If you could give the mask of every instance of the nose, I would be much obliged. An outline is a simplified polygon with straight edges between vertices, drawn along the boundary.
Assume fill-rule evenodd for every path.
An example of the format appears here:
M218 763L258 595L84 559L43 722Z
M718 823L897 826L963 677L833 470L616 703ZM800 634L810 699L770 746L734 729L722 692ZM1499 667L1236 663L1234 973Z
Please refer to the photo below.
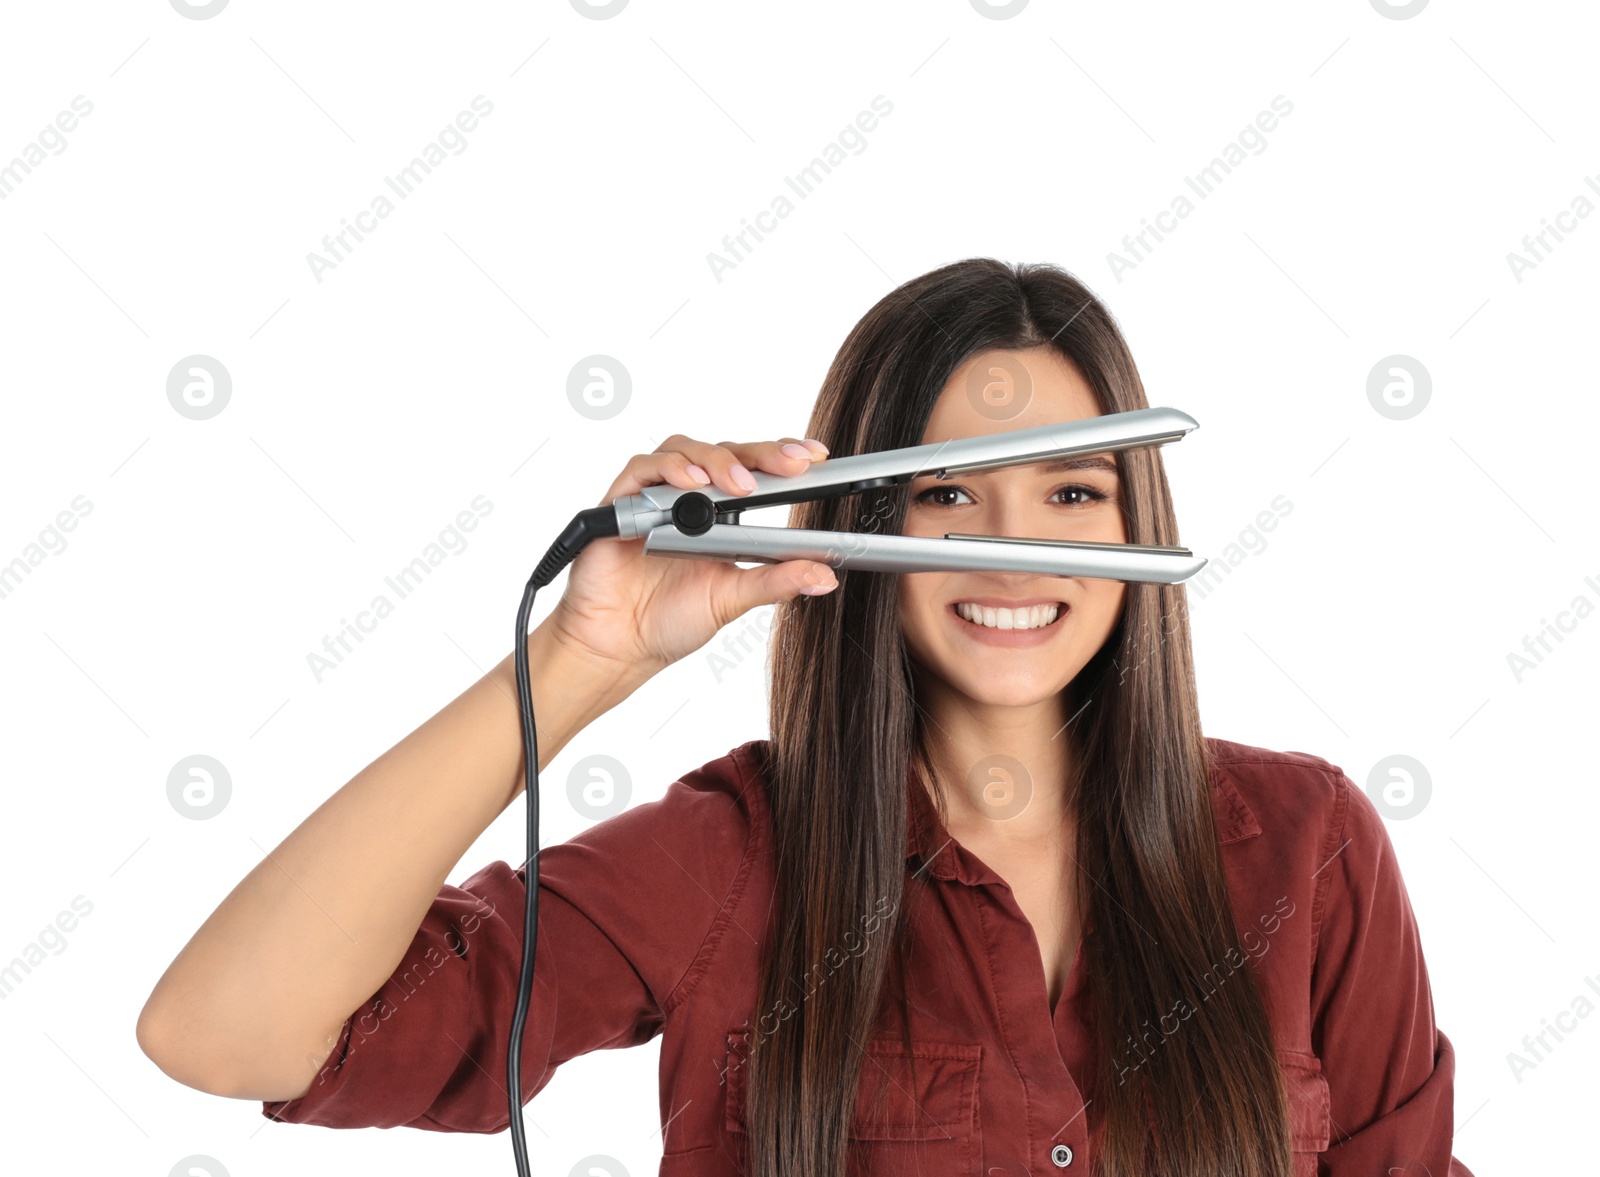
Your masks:
M988 492L975 511L962 524L960 530L992 535L1037 538L1062 537L1069 518L1041 498L1036 502L1033 497L1038 493L1036 486L1006 486L998 484L987 488Z

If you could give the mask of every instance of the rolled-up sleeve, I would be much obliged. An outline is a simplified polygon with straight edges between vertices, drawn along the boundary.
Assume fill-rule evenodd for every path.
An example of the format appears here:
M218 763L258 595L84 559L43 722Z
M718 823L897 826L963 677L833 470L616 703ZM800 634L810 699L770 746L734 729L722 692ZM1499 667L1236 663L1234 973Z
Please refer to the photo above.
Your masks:
M590 1051L643 1044L661 1031L666 1011L680 1002L704 967L705 941L741 865L749 830L734 798L715 789L699 789L678 780L659 801L638 805L540 853L537 959L523 1040L523 1098L529 1100L546 1086L559 1064ZM303 1097L262 1104L269 1119L337 1128L401 1126L439 1131L493 1133L509 1126L506 1063L522 955L526 871L496 860L457 886L443 885L389 980L345 1021L338 1042Z
M1331 1142L1319 1161L1318 1177L1365 1177L1392 1173L1400 1177L1472 1177L1470 1170L1452 1155L1455 1054L1449 1039L1436 1028L1429 980L1416 921L1387 830L1372 800L1339 772L1328 859L1319 869L1327 873L1312 979L1313 1045L1328 1081Z

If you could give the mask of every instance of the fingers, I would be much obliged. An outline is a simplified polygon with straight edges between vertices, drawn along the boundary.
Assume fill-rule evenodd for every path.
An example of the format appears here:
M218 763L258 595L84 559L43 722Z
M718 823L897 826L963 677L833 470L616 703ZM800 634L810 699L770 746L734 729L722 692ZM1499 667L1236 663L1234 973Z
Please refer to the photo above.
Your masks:
M675 435L663 444L663 449L678 449L708 472L716 486L742 495L754 490L754 481L746 476L755 470L783 476L798 474L826 456L826 449L816 442L815 447L805 445L800 439L792 438L746 443L722 442L714 445ZM795 447L785 451L785 446Z
M827 456L826 447L813 439L783 438L768 442L711 444L674 433L654 453L634 455L600 502L604 505L621 496L635 494L647 486L665 483L688 490L711 485L735 495L746 495L755 489L751 472L758 470L784 476L796 475Z
M749 443L736 443L728 442L718 443L721 447L726 448L747 465L759 462L774 450L797 459L812 461L823 460L829 452L826 446L814 439L799 439L791 437L785 437L773 441Z
M639 454L632 457L600 501L600 505L608 505L619 497L635 494L647 486L667 484L684 489L697 489L710 485L710 475L683 452L659 450L648 454Z

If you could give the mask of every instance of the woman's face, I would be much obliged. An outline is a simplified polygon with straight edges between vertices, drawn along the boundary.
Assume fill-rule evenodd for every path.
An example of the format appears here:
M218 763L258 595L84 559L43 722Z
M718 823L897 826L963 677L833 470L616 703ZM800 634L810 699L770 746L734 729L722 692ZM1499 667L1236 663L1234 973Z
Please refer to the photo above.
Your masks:
M939 571L900 575L900 619L913 660L955 691L981 704L1023 707L1059 694L1101 647L1118 621L1126 590L1122 581L1003 572ZM1047 463L959 474L942 481L930 474L911 481L903 534L924 537L963 533L1127 543L1115 455L1103 454L1067 459L1077 468L1057 470ZM1100 415L1094 395L1076 367L1052 349L991 350L972 357L957 370L941 394L921 441L925 444L1067 422ZM1045 605L1008 614L1001 604ZM981 605L974 622L957 611ZM1044 628L1021 630L1051 618Z

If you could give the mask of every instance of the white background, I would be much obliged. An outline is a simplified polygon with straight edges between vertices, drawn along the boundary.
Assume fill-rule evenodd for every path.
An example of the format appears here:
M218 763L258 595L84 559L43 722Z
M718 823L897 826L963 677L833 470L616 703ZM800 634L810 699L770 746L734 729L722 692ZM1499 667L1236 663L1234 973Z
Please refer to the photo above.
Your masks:
M627 459L676 431L713 441L800 435L828 361L855 320L897 283L967 255L1063 264L1101 294L1126 331L1152 401L1189 411L1203 427L1165 452L1186 544L1215 559L1281 494L1294 509L1193 611L1207 734L1328 757L1360 784L1383 756L1417 757L1433 782L1426 809L1389 825L1425 942L1438 1023L1458 1048L1455 1153L1477 1173L1568 1171L1585 1156L1600 1061L1600 1017L1583 1019L1519 1078L1507 1058L1596 984L1594 726L1600 618L1569 615L1565 640L1519 681L1507 657L1581 595L1600 606L1593 494L1596 215L1516 279L1506 258L1599 178L1591 6L1433 2L1412 19L1386 19L1369 4L1069 5L1036 0L1010 19L986 19L965 0L867 5L632 4L611 20L587 19L566 2L461 6L233 4L203 21L145 3L8 6L0 49L0 163L21 152L81 94L94 108L0 203L4 418L0 446L0 564L22 558L79 495L93 508L0 602L7 791L0 962L18 956L80 894L93 909L0 1003L6 1168L162 1174L193 1153L217 1158L231 1174L511 1172L510 1138L270 1125L257 1104L208 1096L171 1082L136 1048L134 1019L160 972L228 890L321 801L508 653L521 586L562 523L598 498ZM586 731L546 771L545 842L589 825L564 801L567 774L598 750L624 762L636 802L767 728L759 659L718 677L707 658L720 641L669 670ZM602 1151L647 1174L658 1160L654 1045L575 1059L526 1112L536 1171L556 1174ZM306 658L480 494L494 505L467 543L319 683ZM1281 94L1294 109L1194 213L1119 281L1106 259ZM894 108L816 191L719 282L706 260L881 94ZM494 112L320 282L306 260L480 94ZM1432 400L1410 420L1387 419L1367 400L1368 371L1394 353L1416 358L1432 377ZM568 371L597 352L627 367L632 399L612 420L586 420L567 403ZM221 760L233 781L227 809L197 822L168 804L167 771L194 753ZM214 419L187 420L167 402L168 371L194 353L226 365L233 396ZM487 831L450 878L524 855L520 802Z

